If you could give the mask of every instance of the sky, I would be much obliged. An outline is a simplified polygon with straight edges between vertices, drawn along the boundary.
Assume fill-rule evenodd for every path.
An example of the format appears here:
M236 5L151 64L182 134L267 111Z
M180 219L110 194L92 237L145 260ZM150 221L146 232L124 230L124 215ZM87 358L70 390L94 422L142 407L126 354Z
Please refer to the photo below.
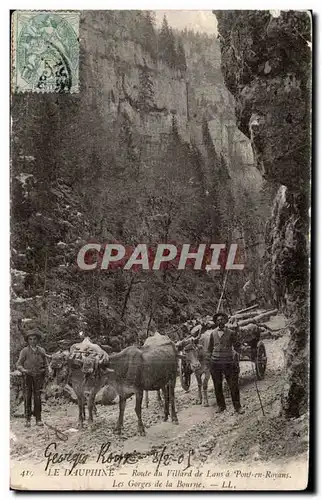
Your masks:
M176 29L182 30L185 28L192 30L206 33L210 35L217 34L217 21L215 15L209 10L170 10L166 11L160 10L155 11L156 15L156 22L159 27L162 23L163 18L166 14L170 26Z

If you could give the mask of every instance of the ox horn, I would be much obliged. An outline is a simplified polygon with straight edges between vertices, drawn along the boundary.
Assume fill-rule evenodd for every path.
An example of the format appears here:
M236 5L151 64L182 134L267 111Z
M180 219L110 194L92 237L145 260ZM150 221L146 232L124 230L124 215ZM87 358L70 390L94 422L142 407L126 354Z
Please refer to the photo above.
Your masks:
M110 368L106 368L105 371L110 373L114 373L114 370Z

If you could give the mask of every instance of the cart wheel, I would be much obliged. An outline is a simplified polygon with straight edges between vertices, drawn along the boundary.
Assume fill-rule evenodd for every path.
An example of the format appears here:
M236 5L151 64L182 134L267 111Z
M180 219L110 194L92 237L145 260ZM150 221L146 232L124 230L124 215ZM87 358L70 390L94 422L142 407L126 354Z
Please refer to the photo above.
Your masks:
M185 360L180 359L179 361L180 379L181 385L183 389L187 392L190 388L191 378L191 372L184 361Z
M265 370L266 370L267 360L266 351L264 343L261 340L257 345L257 349L255 362L256 374L258 379L260 380L264 378Z

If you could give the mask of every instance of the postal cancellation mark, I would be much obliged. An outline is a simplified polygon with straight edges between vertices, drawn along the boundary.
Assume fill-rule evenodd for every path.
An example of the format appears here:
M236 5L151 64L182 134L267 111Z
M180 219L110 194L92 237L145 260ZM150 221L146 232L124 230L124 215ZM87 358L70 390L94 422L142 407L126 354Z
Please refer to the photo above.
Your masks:
M49 11L42 12L38 11L15 11L12 16L12 84L13 92L70 93L78 92L79 88L79 12Z

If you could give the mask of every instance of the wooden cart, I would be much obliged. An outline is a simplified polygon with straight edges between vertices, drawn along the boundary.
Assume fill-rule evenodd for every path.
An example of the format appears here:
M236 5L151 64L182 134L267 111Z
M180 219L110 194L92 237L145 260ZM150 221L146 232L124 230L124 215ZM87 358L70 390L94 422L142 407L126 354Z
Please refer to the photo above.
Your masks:
M264 343L259 339L253 339L251 342L242 344L241 352L239 360L241 362L246 361L251 362L254 364L256 375L258 380L264 379L267 364L267 360L266 349Z

